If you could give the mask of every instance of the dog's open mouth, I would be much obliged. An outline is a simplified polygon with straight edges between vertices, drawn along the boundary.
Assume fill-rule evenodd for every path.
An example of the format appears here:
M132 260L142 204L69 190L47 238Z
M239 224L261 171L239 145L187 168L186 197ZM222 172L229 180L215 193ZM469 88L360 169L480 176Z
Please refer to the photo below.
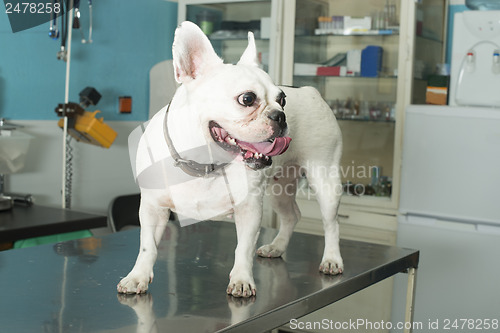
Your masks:
M217 144L225 150L242 156L244 162L252 169L260 169L271 165L272 161L271 157L284 153L288 148L289 144L292 139L289 137L275 137L269 140L262 142L251 143L232 138L229 133L214 121L210 121L209 126L210 132L213 139Z

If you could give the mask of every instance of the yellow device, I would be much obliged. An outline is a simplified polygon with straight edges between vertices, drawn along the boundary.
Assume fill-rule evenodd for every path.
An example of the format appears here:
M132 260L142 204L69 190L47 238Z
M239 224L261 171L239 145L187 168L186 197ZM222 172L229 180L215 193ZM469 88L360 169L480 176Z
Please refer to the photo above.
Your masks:
M97 110L93 112L85 111L81 114L78 114L68 119L68 133L77 140L106 148L109 148L116 138L117 134L111 127L104 123L103 118L96 118L96 114L101 112ZM58 122L58 126L62 128L64 127L64 119L60 119Z

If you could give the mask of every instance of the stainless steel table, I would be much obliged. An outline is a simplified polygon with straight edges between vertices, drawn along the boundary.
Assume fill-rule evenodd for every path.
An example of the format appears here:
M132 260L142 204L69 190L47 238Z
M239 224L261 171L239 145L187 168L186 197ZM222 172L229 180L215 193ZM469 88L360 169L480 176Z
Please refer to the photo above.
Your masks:
M408 309L412 310L414 279L419 257L419 251L345 240L340 243L346 271L340 276L326 276L318 272L324 242L322 237L295 233L283 259L255 259L254 271L258 295L249 299L238 299L227 296L225 290L233 261L236 238L234 224L208 221L182 228L171 222L160 246L154 281L146 295L117 295L116 284L132 268L139 246L139 230L130 230L98 238L90 238L32 248L0 252L0 284L2 288L0 300L0 332L149 332L157 328L159 332L259 332L269 330L309 313L400 272L410 271ZM270 241L277 231L263 228L258 244ZM411 321L411 311L406 320Z

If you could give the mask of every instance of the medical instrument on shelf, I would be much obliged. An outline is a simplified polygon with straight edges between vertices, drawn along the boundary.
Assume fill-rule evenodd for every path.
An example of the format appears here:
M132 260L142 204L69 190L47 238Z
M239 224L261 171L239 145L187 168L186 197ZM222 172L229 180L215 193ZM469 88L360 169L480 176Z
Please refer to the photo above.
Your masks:
M64 130L65 138L63 148L64 152L63 171L63 208L70 208L71 202L71 198L73 169L72 165L73 159L73 148L71 145L71 139L73 138L79 141L95 145L102 147L109 148L116 138L117 134L111 127L104 123L103 118L95 118L99 110L92 112L83 110L91 105L95 105L99 102L101 95L95 88L87 87L80 92L80 103L68 102L60 104L54 109L57 115L63 118L58 121L58 126Z
M101 98L101 94L93 87L87 87L80 92L80 104L72 102L60 104L55 108L55 112L61 117L67 116L68 120L68 134L78 141L100 146L105 148L109 148L116 138L117 134L111 127L104 123L103 118L96 118L96 115L101 112L98 110L92 112L84 110L89 106L97 104ZM58 123L59 127L63 128L63 118Z
M84 41L83 39L82 42L83 43L92 43L93 22L93 15L92 4L92 0L88 0L89 12L89 30L88 39Z
M66 0L54 0L53 5L58 4L62 8L66 9L62 15L61 13L61 30L59 31L57 27L57 14L53 13L53 17L50 22L49 35L51 38L56 40L61 36L61 47L57 54L57 59L62 60L66 62L68 57L67 43L69 31L69 26L73 29L78 29L80 32L82 44L88 44L92 43L93 19L92 0L88 0L89 10L89 34L88 39L86 39L80 23L81 12L80 11L80 0L76 0L73 4ZM69 13L72 10L71 19Z
M75 1L74 10L74 14L73 29L77 29L80 31L81 39L82 44L88 44L92 43L92 28L93 22L92 5L92 1L90 0L88 1L89 7L89 38L85 40L85 35L81 26L80 21L81 14L80 9L80 0Z
M59 60L63 60L65 63L68 59L68 50L66 49L66 45L68 34L68 30L69 12L71 7L70 4L65 1L55 0L56 3L60 4L60 8L64 9L65 6L66 8L65 13L61 15L61 31L60 35L61 39L61 44L60 51L57 52L57 59ZM66 6L63 5L66 4Z
M53 39L53 40L57 40L59 37L59 31L57 27L57 14L53 12L51 12L51 16L49 32L49 37ZM50 8L54 8L55 2L54 4L54 0L52 0L52 7Z
M72 29L79 29L83 41L85 38L83 32L81 28L80 21L80 12L79 7L80 1L78 0L75 2L74 9L74 13Z

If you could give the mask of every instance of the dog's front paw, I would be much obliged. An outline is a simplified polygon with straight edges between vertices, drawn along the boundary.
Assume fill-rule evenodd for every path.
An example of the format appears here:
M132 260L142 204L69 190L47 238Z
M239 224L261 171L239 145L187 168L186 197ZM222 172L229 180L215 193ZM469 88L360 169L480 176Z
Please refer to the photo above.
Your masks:
M243 297L247 298L256 295L256 287L253 278L247 279L243 279L231 278L226 291L226 293L235 297Z
M280 247L270 244L262 246L257 250L257 254L261 257L270 258L274 258L281 257L285 251L285 250L280 248Z
M117 290L119 293L130 294L138 294L145 293L148 289L148 284L152 282L153 277L153 273L149 274L144 274L133 272L131 272L124 278L119 282L117 286Z
M325 274L331 275L335 275L343 273L344 267L342 259L337 260L325 259L321 262L321 263L319 267L319 271Z

